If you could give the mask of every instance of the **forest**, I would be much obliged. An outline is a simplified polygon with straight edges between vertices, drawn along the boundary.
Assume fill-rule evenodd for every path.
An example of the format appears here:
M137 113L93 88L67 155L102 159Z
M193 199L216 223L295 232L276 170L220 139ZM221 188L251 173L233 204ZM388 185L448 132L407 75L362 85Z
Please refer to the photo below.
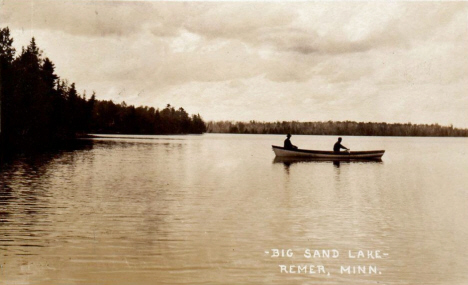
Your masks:
M215 122L211 121L207 123L207 132L212 133L231 133L254 134L285 134L289 133L293 134L312 135L374 136L441 136L464 137L468 137L468 130L455 128L452 126L441 126L437 124L432 124L390 123L362 122L346 121L342 122L338 121L316 122L299 122L295 121L289 122L285 121L279 122L259 122L255 121L245 122L219 121Z
M27 47L22 49L18 56L13 45L13 40L8 27L0 29L0 125L1 145L13 149L20 148L36 148L40 146L72 139L88 133L156 134L174 134L203 133L206 129L205 123L199 114L190 116L182 107L177 109L169 105L161 110L152 107L128 105L124 102L117 104L111 101L98 101L94 92L88 99L85 92L79 94L74 83L69 84L67 80L60 78L55 72L55 65L49 58L45 57L33 37Z

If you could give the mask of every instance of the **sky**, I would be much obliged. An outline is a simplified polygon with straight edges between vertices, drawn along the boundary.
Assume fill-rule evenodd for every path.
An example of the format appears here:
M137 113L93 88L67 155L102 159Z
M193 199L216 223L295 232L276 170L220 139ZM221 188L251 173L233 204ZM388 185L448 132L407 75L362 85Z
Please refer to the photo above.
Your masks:
M79 92L89 94L95 91L98 99L164 108L167 104L200 114L205 120L268 121L371 121L452 125L468 128L468 2L332 2L226 2L78 1L0 0L0 27L9 26L18 53L34 36L44 55L56 64L56 73L62 78L75 83Z

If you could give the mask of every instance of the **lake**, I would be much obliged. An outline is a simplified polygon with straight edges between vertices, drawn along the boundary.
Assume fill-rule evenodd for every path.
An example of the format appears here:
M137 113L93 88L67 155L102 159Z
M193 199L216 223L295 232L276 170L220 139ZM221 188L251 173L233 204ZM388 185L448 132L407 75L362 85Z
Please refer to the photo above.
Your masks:
M354 150L386 149L382 162L276 161L270 145L282 145L286 136L260 135L205 134L182 136L114 136L85 140L71 148L18 158L2 166L0 174L0 284L426 284L468 284L468 138L344 137L342 144ZM331 150L337 137L292 135L292 142L301 148Z

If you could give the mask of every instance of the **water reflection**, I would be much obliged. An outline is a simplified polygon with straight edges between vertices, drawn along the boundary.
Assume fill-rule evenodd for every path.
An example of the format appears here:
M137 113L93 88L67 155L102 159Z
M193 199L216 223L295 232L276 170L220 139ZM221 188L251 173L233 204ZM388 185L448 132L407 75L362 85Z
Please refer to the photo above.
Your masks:
M349 164L354 163L371 163L369 164L375 163L380 164L384 162L380 159L343 159L321 158L306 158L286 157L275 157L273 161L274 164L279 163L281 163L288 167L293 164L300 163L325 163L332 162L334 166L339 167L341 163Z
M49 211L58 210L49 204L52 196L50 184L55 178L58 169L64 167L74 169L75 165L82 162L81 154L93 149L93 142L88 140L78 140L63 145L59 148L50 148L41 153L32 152L6 156L8 158L0 164L0 204L1 208L0 215L0 230L2 230L4 239L0 240L0 244L2 248L14 246L26 248L43 246L39 240L44 234L44 228L50 225ZM23 250L17 250L16 254L22 254Z
M38 167L46 164L50 161L66 153L75 152L85 150L91 150L94 144L93 140L83 139L78 139L76 140L70 141L59 146L46 147L42 149L38 150L28 150L22 153L5 153L2 160L0 164L0 172L2 172L10 166L16 165L17 161L21 161L26 163L32 167Z

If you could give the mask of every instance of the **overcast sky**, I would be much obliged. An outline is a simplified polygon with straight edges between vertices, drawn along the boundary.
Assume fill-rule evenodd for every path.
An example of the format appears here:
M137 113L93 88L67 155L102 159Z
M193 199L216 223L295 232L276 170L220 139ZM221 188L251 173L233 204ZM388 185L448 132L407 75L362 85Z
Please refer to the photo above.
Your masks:
M458 127L468 127L468 2L462 2L275 2L162 2L30 1L0 0L0 27L10 26L18 53L34 36L38 45L55 64L57 75L76 83L78 91L97 92L97 99L108 99L129 104L163 107L167 104L184 108L190 113L200 113L205 120L257 120L266 121L287 120L312 121L345 120L452 124Z

